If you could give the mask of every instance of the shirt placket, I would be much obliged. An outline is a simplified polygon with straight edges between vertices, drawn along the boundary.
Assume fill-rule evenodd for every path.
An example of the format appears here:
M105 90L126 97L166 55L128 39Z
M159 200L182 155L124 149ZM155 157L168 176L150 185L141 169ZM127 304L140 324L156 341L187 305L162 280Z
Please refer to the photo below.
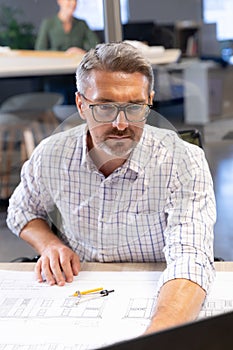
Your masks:
M111 179L109 178L102 181L99 192L99 202L98 225L98 250L101 255L102 255L104 247L105 247L108 242L106 241L110 239L111 235L106 235L106 232L108 232L110 228L111 223L111 217L113 213L114 209L114 203L116 196L116 191L111 184Z

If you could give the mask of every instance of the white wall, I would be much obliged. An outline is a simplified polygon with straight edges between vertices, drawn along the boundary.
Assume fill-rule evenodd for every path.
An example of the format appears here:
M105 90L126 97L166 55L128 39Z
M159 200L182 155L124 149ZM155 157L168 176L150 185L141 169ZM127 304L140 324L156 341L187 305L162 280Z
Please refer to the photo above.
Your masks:
M30 22L34 24L36 28L38 28L41 22L44 17L48 17L56 13L58 9L57 3L56 0L0 0L0 6L4 4L5 5L15 8L19 8L23 11L23 16L21 17L20 15L20 20L22 17L22 21L26 22Z
M181 20L190 20L201 21L201 0L129 0L130 17L131 21L140 21L151 20L158 23L172 23Z

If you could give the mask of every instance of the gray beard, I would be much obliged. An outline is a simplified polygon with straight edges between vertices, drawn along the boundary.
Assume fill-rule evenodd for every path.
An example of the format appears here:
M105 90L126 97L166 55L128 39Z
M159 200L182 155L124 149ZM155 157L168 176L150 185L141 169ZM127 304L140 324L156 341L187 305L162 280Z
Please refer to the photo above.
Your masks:
M128 149L126 149L122 146L115 147L113 150L113 148L108 146L106 142L101 142L103 143L98 144L98 148L105 152L107 154L115 157L126 158L127 158L129 154L133 151L137 144L137 142L133 142L132 146Z

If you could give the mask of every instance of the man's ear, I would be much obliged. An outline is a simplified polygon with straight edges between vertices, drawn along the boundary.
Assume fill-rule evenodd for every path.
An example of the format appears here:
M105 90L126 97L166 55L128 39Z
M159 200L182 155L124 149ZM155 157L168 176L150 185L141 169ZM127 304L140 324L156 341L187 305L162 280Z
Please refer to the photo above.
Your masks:
M84 120L86 120L85 113L83 113L84 107L81 97L81 96L77 91L76 96L76 104L80 117Z
M150 93L149 98L149 104L153 105L153 101L155 93L155 92L153 89Z

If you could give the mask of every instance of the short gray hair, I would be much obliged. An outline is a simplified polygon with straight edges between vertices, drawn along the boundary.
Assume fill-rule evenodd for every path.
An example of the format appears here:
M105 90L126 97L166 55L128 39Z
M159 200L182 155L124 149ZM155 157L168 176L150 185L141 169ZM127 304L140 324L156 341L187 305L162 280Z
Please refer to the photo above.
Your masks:
M154 79L153 70L151 65L139 50L130 44L125 42L120 42L116 43L108 43L98 44L95 49L92 49L85 54L77 69L76 74L76 83L78 92L84 93L85 91L87 79L90 74L91 70L105 71L116 72L133 73L138 72L145 76L148 79L149 93L153 90L154 84Z

